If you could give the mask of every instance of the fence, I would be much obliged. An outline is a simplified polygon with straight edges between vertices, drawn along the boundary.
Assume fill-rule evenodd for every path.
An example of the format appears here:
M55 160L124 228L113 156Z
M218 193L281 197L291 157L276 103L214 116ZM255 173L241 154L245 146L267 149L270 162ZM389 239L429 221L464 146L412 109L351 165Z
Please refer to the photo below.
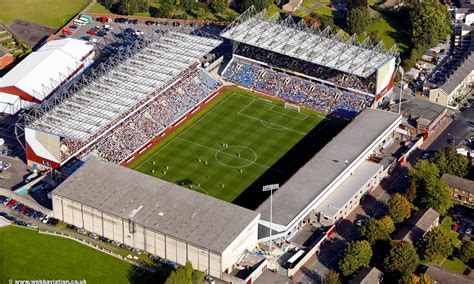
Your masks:
M103 252L120 259L129 262L133 264L137 264L131 261L130 261L126 258L118 254L106 249L95 244L87 241L83 239L69 234L53 231L41 229L40 230L39 228L38 233L42 234L46 234L56 236L70 239L81 243L97 250Z

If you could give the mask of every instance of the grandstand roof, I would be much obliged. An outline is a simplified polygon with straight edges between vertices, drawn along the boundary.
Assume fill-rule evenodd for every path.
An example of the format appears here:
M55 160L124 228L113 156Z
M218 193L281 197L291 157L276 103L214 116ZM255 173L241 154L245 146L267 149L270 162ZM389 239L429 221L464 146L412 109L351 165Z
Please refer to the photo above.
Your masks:
M54 195L61 196L124 219L130 219L136 223L153 230L213 251L221 254L243 230L258 217L258 213L195 191L187 189L163 180L111 163L101 161L94 157L90 159L80 168L53 191Z
M95 70L89 78L84 78L84 84L76 83L77 90L71 89L63 97L52 100L43 104L41 113L32 112L37 117L28 119L28 127L57 135L74 139L84 139L98 131L135 106L142 104L153 95L158 95L157 91L170 85L178 75L194 64L213 49L219 45L221 41L213 38L175 32L164 32L156 38L150 38L139 40Z
M4 76L0 82L0 88L11 87L15 87L40 101L52 93L52 91L69 77L69 76L83 65L82 59L93 50L93 47L82 40L69 38L48 42L36 51L29 55Z
M372 109L366 109L360 114L300 169L284 184L273 195L273 222L279 224L286 226L302 212L306 207L320 196L322 192L346 170L346 168L351 167L355 159L359 156L385 131L401 119L400 115L390 112ZM267 200L258 207L256 211L261 213L264 220L268 220L270 211L270 200Z
M338 38L338 34L333 36L329 27L319 33L314 25L309 29L303 19L296 24L291 16L282 21L278 12L269 17L267 10L264 10L258 14L253 5L221 33L222 37L235 41L258 47L323 66L362 77L367 77L374 73L377 69L397 56L395 45L388 51L384 50L383 41L372 47L369 37L362 43L358 43L355 36L349 41Z

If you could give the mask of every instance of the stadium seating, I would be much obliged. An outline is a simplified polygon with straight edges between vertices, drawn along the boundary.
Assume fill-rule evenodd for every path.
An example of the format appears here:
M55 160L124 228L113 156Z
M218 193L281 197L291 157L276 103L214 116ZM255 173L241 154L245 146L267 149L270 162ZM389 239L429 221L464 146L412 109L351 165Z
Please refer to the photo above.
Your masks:
M236 49L235 53L243 56L263 62L278 68L290 70L308 75L317 78L328 81L343 87L348 87L370 93L374 93L375 79L375 73L367 78L363 78L348 74L332 69L294 58L262 49L243 44L242 44Z
M279 97L284 100L305 106L309 108L328 113L331 113L351 119L358 113L373 103L373 98L362 94L357 95L327 87L312 81L272 70L265 67L251 64L238 59L234 59L224 72L223 77L237 84L250 88L265 92Z
M200 69L194 68L181 78L178 82L155 99L142 108L95 142L82 150L89 141L80 141L68 139L63 139L62 143L68 151L62 151L62 161L79 151L81 152L75 157L81 159L89 155L92 151L96 151L98 155L106 159L111 162L118 163L125 159L142 146L171 124L218 88L221 84L213 78L206 72ZM93 137L88 140L92 141Z

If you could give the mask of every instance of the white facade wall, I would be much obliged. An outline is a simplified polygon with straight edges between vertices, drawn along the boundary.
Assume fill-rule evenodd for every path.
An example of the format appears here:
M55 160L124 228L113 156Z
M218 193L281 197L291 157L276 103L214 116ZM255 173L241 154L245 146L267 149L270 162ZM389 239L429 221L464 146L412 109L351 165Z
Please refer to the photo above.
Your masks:
M231 268L233 264L235 264L242 253L246 249L250 250L254 249L257 244L258 234L258 222L261 216L257 216L241 233L240 235L235 238L233 242L229 245L222 255L223 256L222 269L226 270Z
M258 222L259 217L255 218L242 233L238 235L235 239L222 254L216 253L188 242L180 240L168 235L165 235L135 223L130 224L129 221L106 213L96 209L53 194L53 212L55 218L97 234L142 250L177 263L183 266L188 260L192 263L194 268L207 272L212 276L217 278L221 278L221 273L227 269L231 268L245 250L254 248L257 244Z
M378 185L384 176L384 172L382 168L364 184L362 188L360 188L354 196L345 203L337 213L333 216L325 216L329 218L326 223L322 220L322 224L329 226L334 224L337 220L346 218L360 203L361 198L367 193Z

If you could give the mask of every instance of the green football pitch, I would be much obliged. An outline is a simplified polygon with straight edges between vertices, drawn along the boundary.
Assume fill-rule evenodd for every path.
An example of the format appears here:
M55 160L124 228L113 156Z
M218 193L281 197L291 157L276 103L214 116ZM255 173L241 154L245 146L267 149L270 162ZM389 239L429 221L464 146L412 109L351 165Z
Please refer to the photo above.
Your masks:
M299 111L289 108L285 108L283 103L239 89L229 89L203 110L162 141L131 164L130 167L139 171L218 198L250 208L257 206L265 197L260 192L261 186L270 183L283 183L344 126L344 122L327 119L321 114L303 109Z

